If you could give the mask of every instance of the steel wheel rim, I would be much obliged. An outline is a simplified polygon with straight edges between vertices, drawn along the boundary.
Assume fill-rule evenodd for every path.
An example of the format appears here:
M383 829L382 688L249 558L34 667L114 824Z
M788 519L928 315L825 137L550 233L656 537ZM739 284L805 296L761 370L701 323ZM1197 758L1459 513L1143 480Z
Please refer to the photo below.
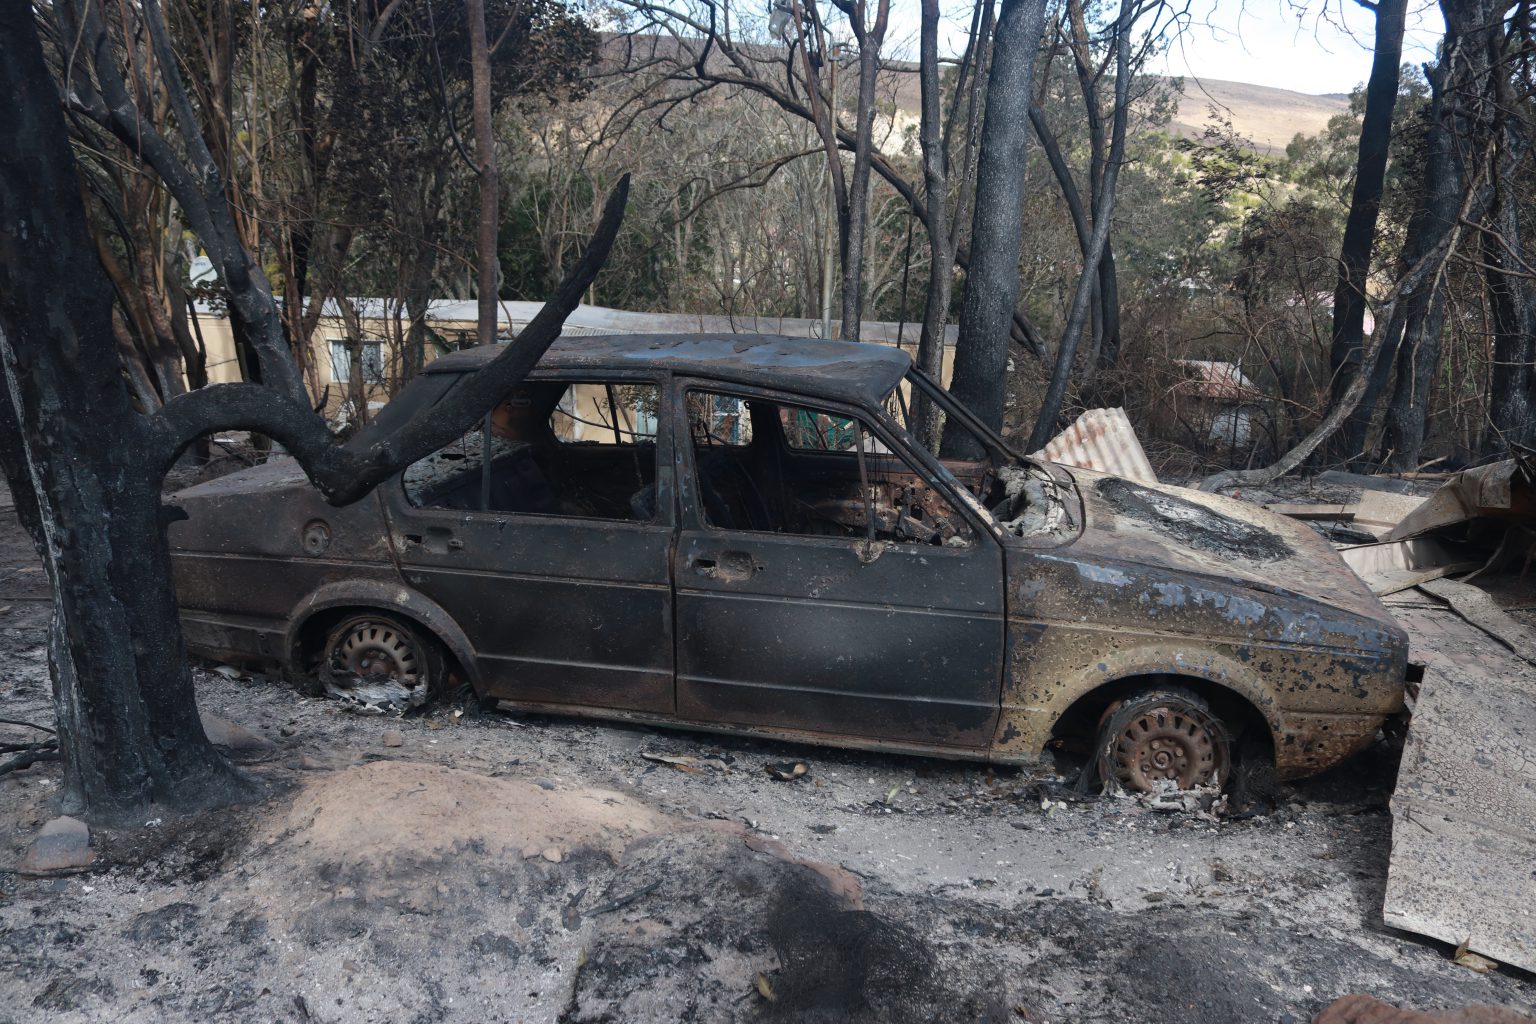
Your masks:
M1125 788L1150 792L1161 781L1172 781L1179 790L1220 783L1217 740L1207 722L1184 710L1162 706L1148 709L1127 723L1113 738L1110 754L1117 779Z
M356 623L337 644L332 659L332 664L340 672L345 683L369 684L393 682L414 693L425 683L425 668L420 654L412 638L390 623L368 620Z

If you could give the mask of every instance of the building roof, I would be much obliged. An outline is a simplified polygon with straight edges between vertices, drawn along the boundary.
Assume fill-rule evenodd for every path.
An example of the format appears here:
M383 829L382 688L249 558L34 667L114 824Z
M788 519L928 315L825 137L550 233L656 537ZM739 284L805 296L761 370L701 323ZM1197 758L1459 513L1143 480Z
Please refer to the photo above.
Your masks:
M708 377L743 385L786 389L797 393L855 404L866 402L877 405L896 386L912 364L906 352L883 345L769 335L732 334L565 336L554 342L539 364L539 370L575 370L656 369L680 375ZM480 368L505 349L498 346L466 349L442 356L425 366L424 374L463 373Z
M1176 364L1189 371L1189 379L1176 385L1183 392L1205 398L1229 402L1247 402L1261 399L1263 395L1259 388L1245 376L1239 366L1230 362L1199 360L1177 360Z
M768 334L816 338L823 336L821 319L701 313L661 312L638 312L581 303L565 320L564 335L655 334ZM427 303L426 320L440 332L454 330L448 325L463 325L464 333L471 333L479 315L476 300L436 299ZM893 321L865 321L860 326L861 341L916 347L921 330L921 320ZM498 300L497 309L498 328L514 333L531 322L543 307L542 301ZM404 315L402 303L377 297L357 297L347 300L361 320L389 320ZM343 320L341 306L335 298L326 299L321 310L322 320L333 326ZM223 306L198 299L196 307L199 314L224 317ZM944 330L944 344L954 346L959 329L951 323ZM838 330L841 324L834 317L831 329Z

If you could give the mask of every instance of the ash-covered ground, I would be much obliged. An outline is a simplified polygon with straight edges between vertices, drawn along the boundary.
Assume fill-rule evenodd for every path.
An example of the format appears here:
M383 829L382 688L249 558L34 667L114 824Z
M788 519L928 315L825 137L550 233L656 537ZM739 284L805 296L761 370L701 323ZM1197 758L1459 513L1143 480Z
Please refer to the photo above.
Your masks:
M198 670L200 707L269 739L272 748L243 754L244 770L265 788L262 801L193 818L152 817L139 828L93 833L96 863L84 873L44 879L16 873L28 844L53 811L59 765L46 763L0 778L0 1022L413 1021L1305 1021L1342 993L1364 992L1422 1010L1484 1002L1527 1011L1536 1001L1536 979L1505 969L1483 976L1451 963L1450 948L1387 929L1379 920L1389 848L1394 752L1384 745L1328 776L1289 786L1245 816L1157 810L1128 799L1078 799L1052 767L1016 770L550 718L486 714L448 702L408 717L362 715L266 679ZM26 540L8 516L0 533L0 717L51 723L45 651L46 591ZM764 768L801 760L806 775L782 782Z

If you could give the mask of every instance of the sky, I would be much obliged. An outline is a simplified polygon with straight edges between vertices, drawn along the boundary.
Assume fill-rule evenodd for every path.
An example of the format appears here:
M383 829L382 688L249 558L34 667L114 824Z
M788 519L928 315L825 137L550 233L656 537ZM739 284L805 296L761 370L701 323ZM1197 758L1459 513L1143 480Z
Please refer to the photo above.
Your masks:
M1374 14L1353 0L1188 0L1189 24L1176 43L1149 70L1169 75L1210 78L1277 87L1310 94L1347 93L1367 79L1372 58ZM1443 27L1433 0L1409 0L1408 30L1403 49L1403 62L1418 64L1431 59ZM890 39L898 51L909 48L915 59L918 22L917 0L893 0ZM943 5L948 12L941 30L941 49L953 53L964 47L971 0L954 0Z

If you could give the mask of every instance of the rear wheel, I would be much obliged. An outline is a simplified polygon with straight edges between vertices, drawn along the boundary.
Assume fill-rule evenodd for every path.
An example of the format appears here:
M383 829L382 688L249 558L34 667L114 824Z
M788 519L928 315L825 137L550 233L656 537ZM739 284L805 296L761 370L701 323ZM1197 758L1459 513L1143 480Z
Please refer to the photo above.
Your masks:
M1170 781L1176 789L1185 790L1208 786L1222 787L1230 775L1231 758L1229 732L1203 699L1191 691L1174 687L1158 687L1137 691L1104 712L1096 744L1099 774L1107 787L1114 782L1127 791L1148 792Z
M413 626L389 615L365 614L345 618L328 634L321 660L319 677L328 695L367 704L415 707L425 704L443 682L444 663L436 644Z

